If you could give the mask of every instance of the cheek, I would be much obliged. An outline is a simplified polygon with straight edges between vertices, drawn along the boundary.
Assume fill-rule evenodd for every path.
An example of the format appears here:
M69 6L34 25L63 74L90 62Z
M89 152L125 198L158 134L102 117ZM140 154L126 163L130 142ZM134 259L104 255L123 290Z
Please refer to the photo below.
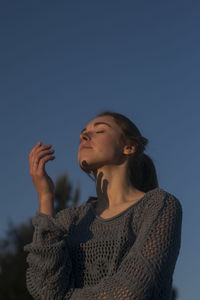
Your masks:
M109 147L114 147L115 144L116 146L116 142L113 136L108 134L101 134L103 135L97 137L99 138L95 141L99 143L99 144L103 144L108 146Z
M114 137L108 137L106 138L102 138L99 142L98 140L99 144L99 148L98 146L100 152L105 153L105 154L110 156L117 155L120 153L120 148L116 141L112 138Z
M99 138L94 141L94 145L100 150L105 151L108 149L112 149L114 146L114 144L112 140L112 137L106 136L106 137L104 136L100 136L102 137L97 137Z

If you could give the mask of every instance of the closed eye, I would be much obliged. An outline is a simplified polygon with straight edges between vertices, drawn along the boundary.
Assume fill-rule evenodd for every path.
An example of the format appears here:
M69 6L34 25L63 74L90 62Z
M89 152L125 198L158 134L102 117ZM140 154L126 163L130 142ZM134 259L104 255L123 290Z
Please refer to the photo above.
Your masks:
M105 131L98 131L95 133L103 133Z

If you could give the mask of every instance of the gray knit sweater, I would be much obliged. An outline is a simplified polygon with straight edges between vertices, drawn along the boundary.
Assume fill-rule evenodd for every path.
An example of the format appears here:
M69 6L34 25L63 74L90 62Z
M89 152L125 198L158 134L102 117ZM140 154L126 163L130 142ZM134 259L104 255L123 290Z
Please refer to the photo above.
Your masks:
M173 195L159 188L155 188L144 195L140 200L112 218L104 219L96 215L93 202L89 201L80 206L67 208L61 211L54 217L38 212L32 221L34 228L33 242L23 247L28 253L27 259L28 265L26 278L28 291L37 300L97 300L170 300L172 296L172 286L173 274L180 248L181 241L182 207L178 199Z

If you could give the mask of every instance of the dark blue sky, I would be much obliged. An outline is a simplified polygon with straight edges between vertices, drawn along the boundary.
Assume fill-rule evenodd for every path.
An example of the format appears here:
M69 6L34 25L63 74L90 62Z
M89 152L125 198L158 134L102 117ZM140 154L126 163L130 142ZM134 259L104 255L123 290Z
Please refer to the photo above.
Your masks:
M200 92L199 88L200 68L200 20L199 16L200 2L191 0L147 1L101 1L19 1L0 1L0 35L1 39L0 56L0 127L1 145L0 150L1 170L0 174L1 190L1 206L0 219L1 237L4 233L9 219L19 223L34 215L38 209L37 197L29 175L28 154L34 145L40 140L45 144L51 143L56 152L56 159L48 164L47 171L54 180L62 173L67 172L74 186L79 180L81 187L81 203L85 202L89 195L95 195L94 183L80 170L77 161L77 152L80 130L100 112L107 109L126 114L138 127L144 136L150 140L146 152L153 158L158 174L160 187L174 194L181 201L183 208L183 224L182 245L174 276L174 284L180 291L180 300L197 299L199 295L199 280L200 266L199 253L200 249L199 232L200 225L199 216L200 207L199 194L199 166Z

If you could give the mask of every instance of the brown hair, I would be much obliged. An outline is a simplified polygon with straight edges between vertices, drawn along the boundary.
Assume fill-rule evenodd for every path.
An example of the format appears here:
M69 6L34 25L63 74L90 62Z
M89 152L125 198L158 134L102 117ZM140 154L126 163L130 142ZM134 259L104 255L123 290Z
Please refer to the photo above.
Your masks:
M128 166L128 173L129 179L132 185L136 188L144 192L148 192L148 191L158 187L158 180L155 166L152 160L148 155L144 153L146 147L148 143L148 139L142 136L139 130L133 122L128 119L128 118L121 114L109 111L102 111L97 117L105 116L109 116L113 117L117 125L121 128L122 132L121 140L122 146L126 144L136 145L136 151L129 157Z

